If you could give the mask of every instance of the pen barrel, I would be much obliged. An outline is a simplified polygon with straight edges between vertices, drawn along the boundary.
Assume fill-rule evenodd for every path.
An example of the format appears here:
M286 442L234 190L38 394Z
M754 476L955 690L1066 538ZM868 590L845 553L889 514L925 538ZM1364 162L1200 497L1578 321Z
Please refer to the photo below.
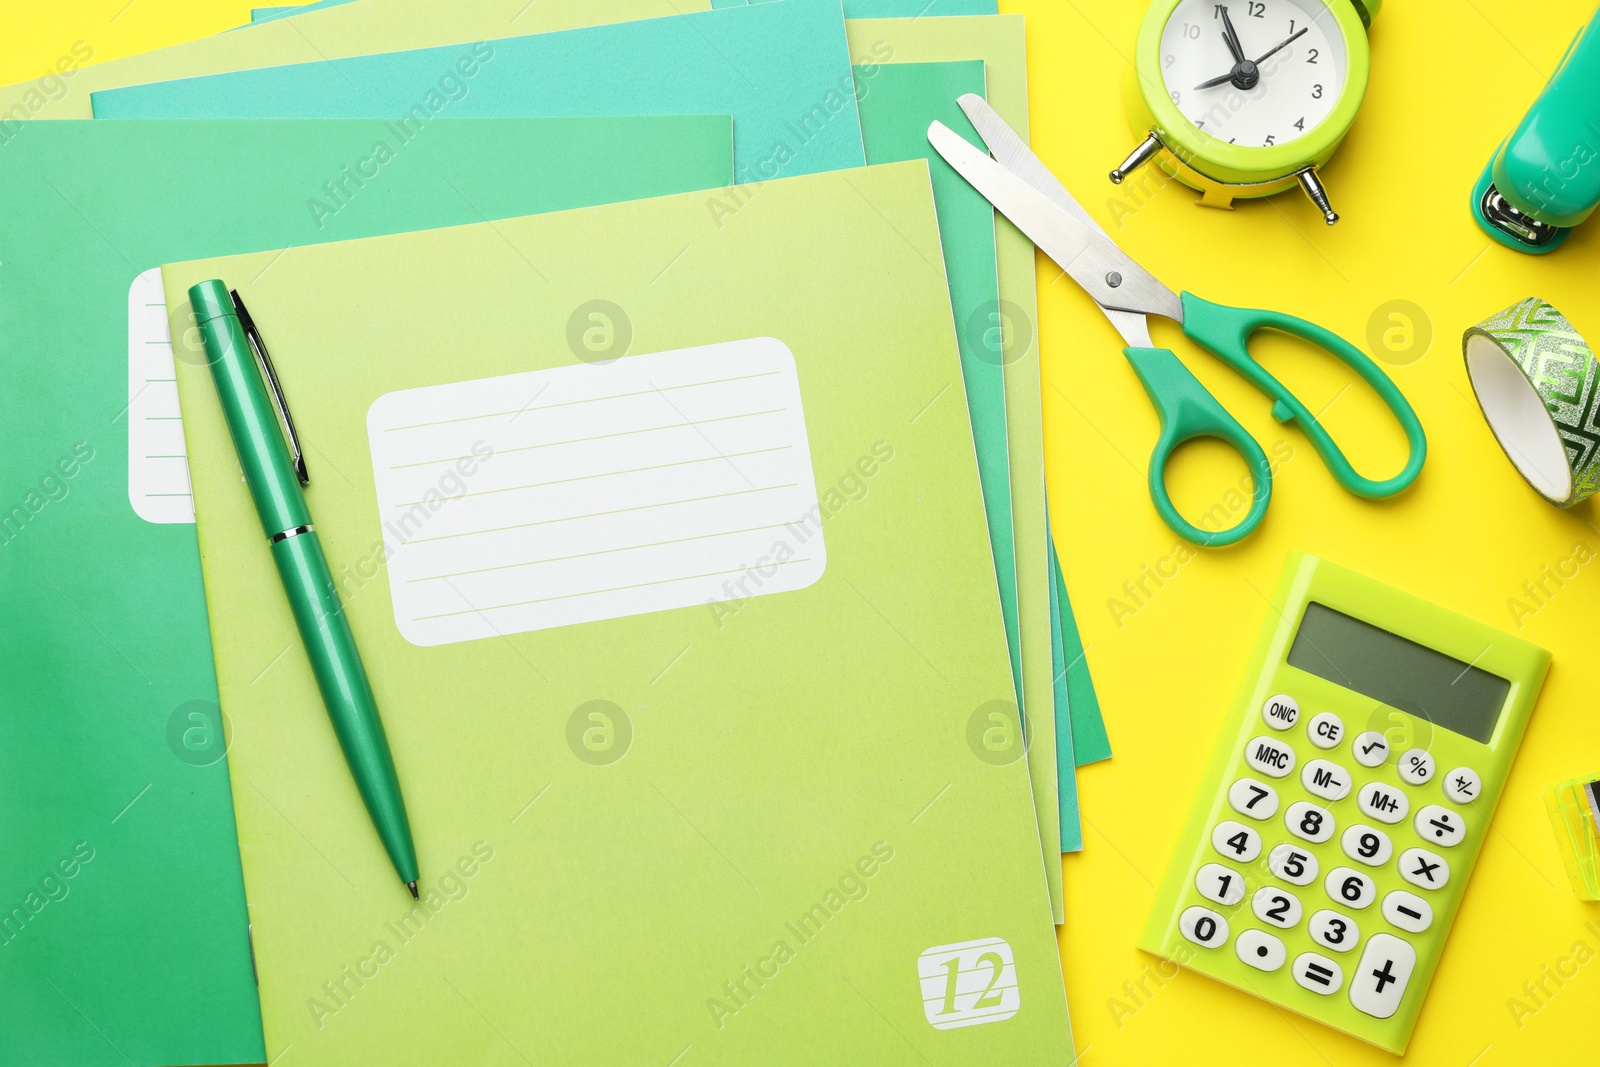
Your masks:
M259 364L234 308L227 288L218 280L192 286L190 295L219 399L247 483L266 534L270 536L311 524L311 517L274 408L268 394Z
M271 549L330 720L369 815L402 882L417 880L417 864L402 793L375 699L317 535L310 531L274 542Z

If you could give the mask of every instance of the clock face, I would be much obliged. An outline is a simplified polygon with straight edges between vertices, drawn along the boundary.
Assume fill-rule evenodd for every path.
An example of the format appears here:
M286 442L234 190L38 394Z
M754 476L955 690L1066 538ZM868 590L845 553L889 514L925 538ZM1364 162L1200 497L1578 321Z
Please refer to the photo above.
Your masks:
M1322 0L1181 0L1164 28L1160 45L1161 72L1166 90L1180 112L1206 134L1241 146L1273 146L1289 143L1315 128L1332 111L1344 88L1348 66L1347 48L1340 27ZM1232 46L1236 41L1241 61Z

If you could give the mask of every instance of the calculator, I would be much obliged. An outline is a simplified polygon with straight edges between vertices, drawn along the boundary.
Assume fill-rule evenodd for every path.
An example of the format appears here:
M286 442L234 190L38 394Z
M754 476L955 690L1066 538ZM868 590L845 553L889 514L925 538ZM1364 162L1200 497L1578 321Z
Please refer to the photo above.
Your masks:
M1138 947L1397 1054L1404 1053L1550 661L1548 651L1310 555L1291 554L1248 669Z

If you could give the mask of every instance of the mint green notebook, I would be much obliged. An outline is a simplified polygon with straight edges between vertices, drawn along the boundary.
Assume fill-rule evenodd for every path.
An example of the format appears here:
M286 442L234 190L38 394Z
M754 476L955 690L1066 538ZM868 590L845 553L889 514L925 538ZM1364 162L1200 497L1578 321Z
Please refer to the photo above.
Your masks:
M1070 1063L1073 1049L1026 764L1019 747L995 751L983 735L1016 723L1013 690L948 291L927 164L920 160L741 187L742 209L719 223L704 192L477 226L165 266L168 307L183 317L190 285L216 276L236 285L271 348L314 465L308 499L372 679L411 812L425 892L416 906L397 885L330 734L303 651L280 644L292 624L203 365L177 361L223 706L236 727L230 760L270 1057L290 1049L298 1065L476 1062L782 1064ZM597 300L606 314L573 334L571 310Z
M220 718L158 266L175 258L379 234L724 184L731 175L731 132L726 117L660 119L530 119L439 122L409 142L378 121L35 123L0 152L0 201L8 206L0 253L0 452L0 615L0 693L6 743L0 746L0 1064L99 1066L258 1063L264 1056L224 751L232 729Z

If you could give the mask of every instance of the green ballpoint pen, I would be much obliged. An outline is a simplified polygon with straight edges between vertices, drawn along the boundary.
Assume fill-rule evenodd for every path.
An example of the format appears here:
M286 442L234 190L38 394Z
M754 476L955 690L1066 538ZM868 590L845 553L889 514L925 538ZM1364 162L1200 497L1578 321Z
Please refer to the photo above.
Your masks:
M268 352L238 294L216 279L192 286L189 294L225 418L328 714L360 794L391 861L413 898L417 898L417 862L404 800L375 699L301 489L310 482L294 423Z

